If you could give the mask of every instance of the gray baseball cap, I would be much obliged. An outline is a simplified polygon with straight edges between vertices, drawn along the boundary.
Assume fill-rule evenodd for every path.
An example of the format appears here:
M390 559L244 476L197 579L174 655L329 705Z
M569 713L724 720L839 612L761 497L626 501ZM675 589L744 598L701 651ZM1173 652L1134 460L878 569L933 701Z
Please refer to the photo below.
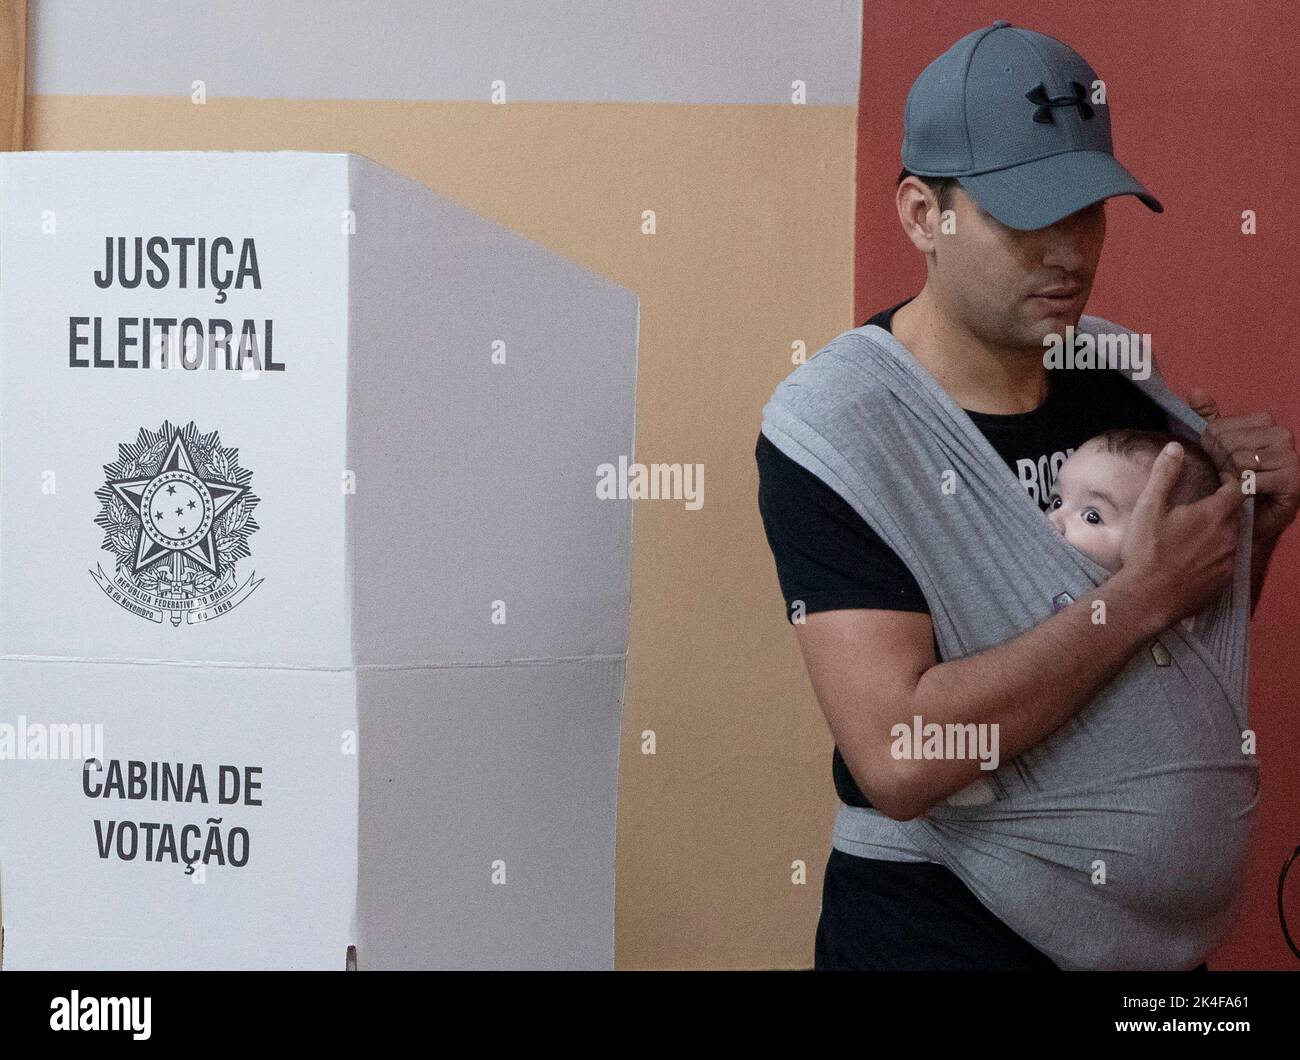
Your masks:
M1108 105L1092 102L1096 73L1078 53L1057 39L1001 21L965 36L925 68L910 89L905 109L902 160L905 169L921 176L953 176L984 210L1009 227L1024 230L1046 227L1098 201L1116 195L1134 195L1156 213L1164 210L1158 200L1114 158Z

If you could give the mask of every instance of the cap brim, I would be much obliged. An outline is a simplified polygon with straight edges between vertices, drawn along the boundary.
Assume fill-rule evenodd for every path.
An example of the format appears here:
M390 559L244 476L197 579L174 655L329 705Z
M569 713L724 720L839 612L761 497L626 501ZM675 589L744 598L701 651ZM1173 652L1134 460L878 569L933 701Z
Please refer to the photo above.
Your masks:
M1118 195L1134 195L1155 212L1164 212L1161 203L1110 154L1102 151L1079 150L1065 152L1000 170L958 178L960 183L985 211L1007 226L1019 230L1031 230L1046 227L1101 200Z

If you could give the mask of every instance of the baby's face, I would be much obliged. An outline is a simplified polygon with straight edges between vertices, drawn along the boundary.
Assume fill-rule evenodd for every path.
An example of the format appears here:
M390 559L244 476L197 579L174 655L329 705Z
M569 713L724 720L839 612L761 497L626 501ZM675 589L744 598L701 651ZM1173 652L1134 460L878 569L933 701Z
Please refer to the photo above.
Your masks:
M1060 468L1049 503L1048 517L1054 527L1071 545L1111 572L1117 571L1121 565L1121 544L1130 517L1149 476L1149 471L1141 461L1109 453L1101 444L1090 440L1078 449Z

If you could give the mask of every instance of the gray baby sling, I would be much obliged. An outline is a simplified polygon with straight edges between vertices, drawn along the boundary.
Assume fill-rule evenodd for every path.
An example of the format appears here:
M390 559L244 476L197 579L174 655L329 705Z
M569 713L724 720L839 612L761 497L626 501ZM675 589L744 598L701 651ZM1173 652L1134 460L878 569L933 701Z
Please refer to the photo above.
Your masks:
M1194 632L1175 625L1137 654L1093 702L1039 744L917 818L899 823L876 811L841 806L832 843L858 855L937 862L952 870L989 910L1063 969L1187 969L1200 963L1229 927L1236 912L1257 793L1257 762L1244 749L1252 501L1247 498L1232 588L1195 620ZM844 497L912 571L928 603L942 662L974 654L1024 633L1110 576L1057 533L1024 486L971 420L887 330L866 325L840 335L780 383L764 410L763 432L780 450ZM1152 363L1149 379L1122 372L1169 415L1171 431L1195 439L1205 423L1170 391ZM1132 335L1116 325L1085 315L1076 333Z

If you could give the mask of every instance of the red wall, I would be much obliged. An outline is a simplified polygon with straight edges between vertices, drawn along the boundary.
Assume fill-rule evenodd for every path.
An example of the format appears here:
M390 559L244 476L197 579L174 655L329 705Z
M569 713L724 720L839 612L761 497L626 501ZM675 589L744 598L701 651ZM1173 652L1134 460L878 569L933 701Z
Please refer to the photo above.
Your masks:
M1300 5L1291 0L1230 4L1200 0L1189 2L967 2L959 5L911 0L865 0L859 131L855 325L920 288L924 263L901 234L893 206L905 93L924 66L959 37L998 18L1063 39L1084 55L1108 86L1117 156L1163 201L1165 214L1154 215L1134 199L1117 199L1109 207L1107 244L1089 312L1151 334L1163 374L1178 393L1198 384L1213 393L1225 413L1265 410L1300 435L1300 387L1297 382L1300 282L1296 261L1300 195L1299 94ZM1210 962L1211 968L1300 969L1281 936L1276 909L1277 873L1300 839L1300 708L1295 691L1300 651L1300 528L1297 524L1282 539L1251 628L1251 720L1258 737L1262 792L1242 916ZM1286 889L1292 936L1300 935L1300 869L1297 865ZM1256 211L1258 235L1241 235L1241 211Z

